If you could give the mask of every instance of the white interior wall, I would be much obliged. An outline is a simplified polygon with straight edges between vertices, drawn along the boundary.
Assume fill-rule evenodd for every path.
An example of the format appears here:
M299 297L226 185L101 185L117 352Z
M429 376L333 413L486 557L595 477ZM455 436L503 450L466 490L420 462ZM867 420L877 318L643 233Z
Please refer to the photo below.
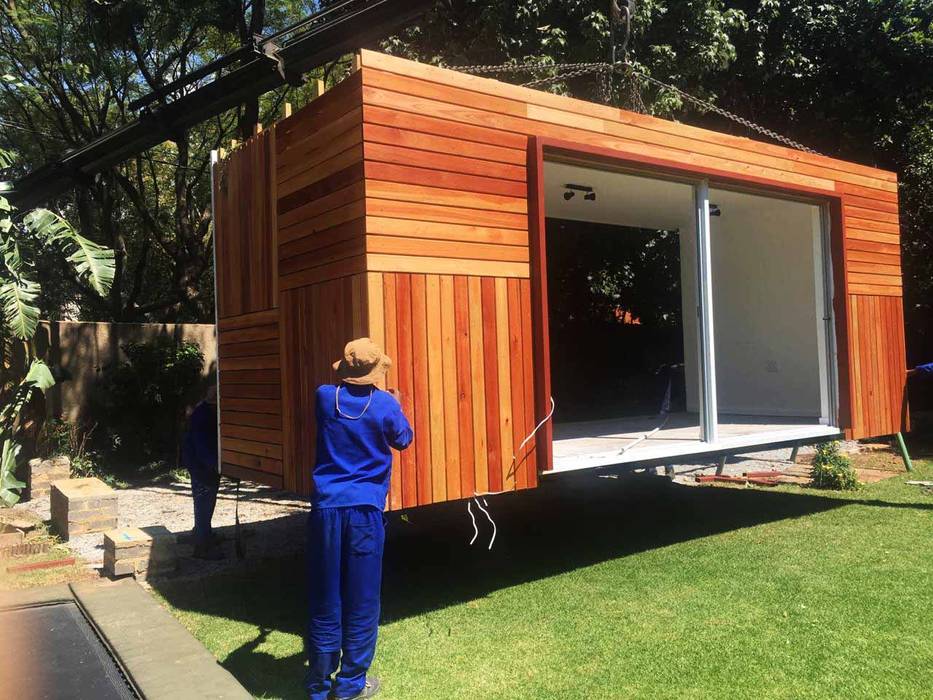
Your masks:
M816 205L714 189L710 200L721 207L722 216L712 218L712 259L718 404L720 412L817 417L828 415L828 396L821 389L825 375L825 336L822 321L822 266L814 263L820 258L820 211ZM680 231L687 409L699 410L699 380L696 302L697 268L693 186L687 184L547 161L545 165L545 211L549 217ZM568 201L563 198L567 182L595 188L596 201L584 200L581 192Z
M711 190L710 199L723 213L711 219L712 269L718 408L721 413L821 417L825 403L821 394L821 338L823 334L821 309L820 216L816 205L723 190Z

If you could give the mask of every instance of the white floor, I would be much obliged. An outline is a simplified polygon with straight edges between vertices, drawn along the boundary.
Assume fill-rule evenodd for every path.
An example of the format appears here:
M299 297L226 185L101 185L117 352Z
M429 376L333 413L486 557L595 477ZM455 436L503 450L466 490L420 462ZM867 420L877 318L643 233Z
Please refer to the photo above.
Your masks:
M819 424L816 418L796 417L752 416L720 414L718 418L718 440L714 443L702 442L697 414L679 413L670 415L665 423L656 416L555 424L553 439L553 468L548 472L561 472L594 467L629 463L662 458L760 446L776 442L834 436L839 433L838 428Z

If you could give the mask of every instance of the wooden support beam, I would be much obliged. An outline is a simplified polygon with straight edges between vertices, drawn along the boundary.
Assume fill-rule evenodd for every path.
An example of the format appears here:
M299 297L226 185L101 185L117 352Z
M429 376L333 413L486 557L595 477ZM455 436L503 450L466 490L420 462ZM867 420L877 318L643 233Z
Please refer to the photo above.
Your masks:
M313 98L315 99L323 95L326 90L326 86L325 82L321 79L314 79L312 83L312 90Z
M284 118L288 118L291 117L292 113L292 104L289 102L285 102L284 105Z

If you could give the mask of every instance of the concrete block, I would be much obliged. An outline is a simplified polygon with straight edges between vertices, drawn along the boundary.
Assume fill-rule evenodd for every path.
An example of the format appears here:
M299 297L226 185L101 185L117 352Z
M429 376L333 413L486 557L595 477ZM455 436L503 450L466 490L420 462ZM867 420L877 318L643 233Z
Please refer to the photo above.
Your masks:
M176 570L177 565L177 556L175 550L176 536L161 525L144 528L123 528L108 530L104 535L104 573L110 576L162 574Z
M63 538L68 539L74 535L105 531L117 527L118 500L114 490L97 478L81 478L54 481L51 486L51 519L56 530Z
M28 499L32 499L49 497L51 483L57 480L71 479L71 468L70 459L66 456L57 456L46 459L33 459L28 462L26 477Z

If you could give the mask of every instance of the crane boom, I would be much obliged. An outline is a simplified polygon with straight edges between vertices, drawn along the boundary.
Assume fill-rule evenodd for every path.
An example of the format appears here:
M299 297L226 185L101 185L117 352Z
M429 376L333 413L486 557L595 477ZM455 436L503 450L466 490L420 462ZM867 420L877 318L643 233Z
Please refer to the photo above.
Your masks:
M137 119L61 156L58 160L44 165L16 181L4 195L21 210L38 206L75 185L89 182L94 175L156 145L175 138L189 128L238 105L283 85L300 83L303 74L317 66L382 37L409 23L425 10L432 0L346 0L320 11L293 25L268 37L256 37L252 44L220 58L134 102L132 106L142 111ZM213 73L218 75L211 81L184 93L180 91Z

